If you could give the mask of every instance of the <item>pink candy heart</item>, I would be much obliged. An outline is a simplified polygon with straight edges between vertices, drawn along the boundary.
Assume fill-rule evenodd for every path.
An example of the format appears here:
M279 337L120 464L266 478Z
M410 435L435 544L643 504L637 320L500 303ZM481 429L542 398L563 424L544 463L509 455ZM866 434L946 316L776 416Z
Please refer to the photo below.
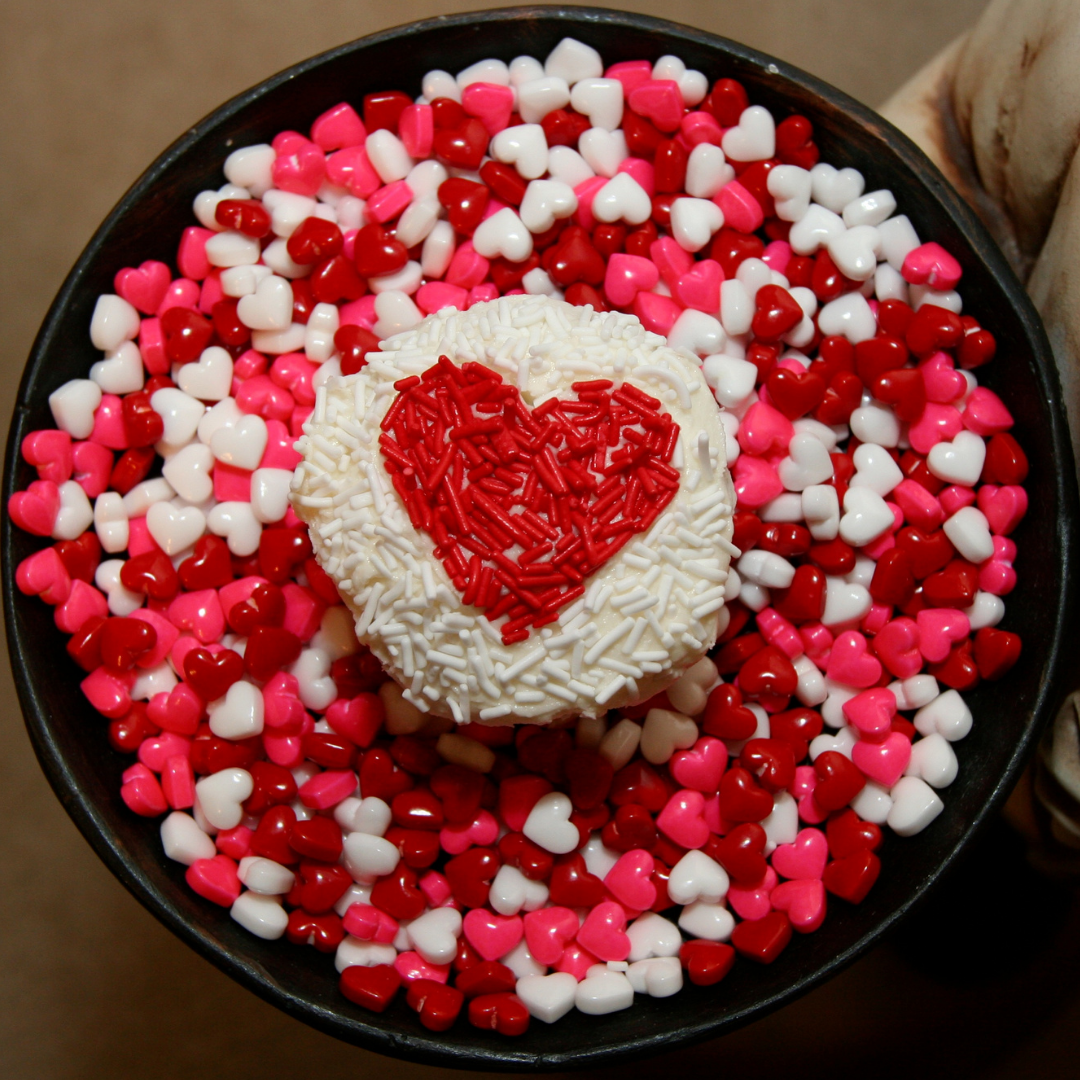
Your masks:
M750 453L739 455L733 468L734 484L740 508L757 509L778 496L785 490L772 464ZM751 407L757 408L760 402Z
M863 734L872 738L882 737L890 730L893 718L897 710L896 698L892 691L886 688L874 688L862 692L843 704L842 711L849 721ZM814 876L812 875L792 875L784 874L784 876Z
M162 730L185 736L193 736L196 732L203 712L202 703L196 694L186 682L180 682L172 691L155 694L147 704L147 717Z
M922 655L919 648L920 633L916 622L910 618L902 617L891 621L877 633L874 639L874 647L877 654L889 672L898 678L904 679L917 675L922 666Z
M656 821L658 829L680 846L690 849L700 848L707 842L710 834L709 826L704 819L705 797L700 791L684 789L673 794L658 816Z
M97 588L79 579L73 579L71 583L71 591L67 599L54 610L54 621L58 628L68 634L74 634L83 626L86 620L94 616L106 617L109 613L106 598Z
M975 492L970 488L960 485L951 485L939 493L939 500L946 516L951 516L964 507L972 505L976 502Z
M902 776L910 760L911 754L911 741L900 732L894 732L880 742L873 742L862 740L856 743L852 750L852 761L868 778L887 788L891 788Z
M932 241L923 244L908 253L903 262L901 273L905 280L913 284L924 284L938 291L947 291L955 288L962 274L962 269L958 261L940 245Z
M746 234L755 232L763 224L764 216L760 203L738 180L732 180L721 189L712 200L724 211L724 225Z
M317 194L327 174L325 153L319 146L295 132L283 132L274 139L272 144L277 154L272 167L272 177L275 188L312 198Z
M127 437L123 421L123 403L119 396L111 394L103 394L99 405L94 414L94 425L89 440L113 450L121 450L127 448Z
M616 252L609 258L604 285L605 293L612 303L620 307L629 306L634 300L638 293L653 288L659 280L659 270L651 260L640 256Z
M817 829L806 828L799 831L794 843L778 845L771 858L772 865L778 875L789 879L820 878L824 870L828 857L828 844L824 833Z
M649 257L659 271L660 277L673 293L679 278L693 269L696 263L692 255L686 251L671 236L664 236L651 243L649 250Z
M67 432L56 429L47 429L30 433L23 440L21 447L22 456L26 462L37 469L39 478L58 485L71 478L72 470L72 438Z
M720 287L724 279L724 275L719 263L711 259L703 259L695 264L693 269L679 277L672 294L684 307L708 313L715 313L719 311L720 301Z
M928 402L919 420L909 426L909 440L913 449L918 453L927 454L933 446L942 441L950 441L962 430L963 425L959 411L950 405Z
M509 121L514 105L514 93L511 87L478 81L469 85L462 91L461 104L466 114L480 119L489 135L493 136L508 126Z
M637 114L651 120L660 131L670 133L678 129L683 116L684 104L678 83L673 80L650 80L634 88L628 95L628 106Z
M633 849L623 854L604 878L604 884L615 898L627 907L634 910L644 910L650 908L656 899L656 888L650 879L654 869L654 859L648 852L641 849Z
M967 400L966 406L962 414L964 426L979 435L988 436L1005 431L1012 427L1014 422L1013 418L1000 398L990 389L980 386L973 390Z
M46 537L51 535L60 507L60 496L57 484L47 480L38 480L30 483L25 491L15 492L8 501L8 512L15 524L22 529L34 535Z
M917 613L916 619L919 631L919 648L925 658L932 663L944 661L947 657L952 646L966 639L970 632L970 621L964 613L955 609L945 608L925 608Z
M180 278L168 284L162 299L156 311L156 315L160 317L169 309L178 307L194 309L198 307L202 298L202 291L199 284L194 280L186 278ZM147 325L144 319L143 326Z
M54 547L47 547L29 556L20 563L16 571L16 585L24 594L40 596L45 602L54 605L61 604L70 596L72 584L70 576Z
M72 450L73 475L90 499L94 499L107 490L113 464L113 455L106 446L92 441L74 443Z
M225 617L216 591L211 589L179 594L170 604L167 613L169 619L179 630L192 632L200 643L206 644L219 641L225 630Z
M152 315L157 313L171 279L171 271L165 263L151 260L143 262L138 268L123 268L115 274L114 285L116 293L145 315Z
M194 891L205 898L224 907L230 907L239 895L241 890L241 884L237 875L236 864L225 855L216 855L208 859L199 859L190 865L185 874L185 880Z
M430 156L433 144L434 132L434 112L429 104L414 104L405 108L399 118L398 132L408 154L415 159L422 159Z
M461 854L471 846L486 846L492 844L498 839L499 827L497 820L489 811L481 809L471 823L464 825L453 825L444 827L439 834L441 847L451 855Z
M749 454L760 458L776 453L786 453L790 442L795 433L792 422L774 407L762 401L758 401L751 406L740 425L737 438L741 448Z
M667 336L682 312L682 308L674 299L651 292L639 292L635 298L632 310L634 314L648 331Z
M620 173L625 173L633 178L651 198L655 193L655 170L653 164L641 158L631 156L622 161L615 172Z
M891 492L891 497L901 509L904 514L906 521L923 531L928 533L934 530L944 521L945 515L939 500L915 480L905 479Z
M356 197L366 199L380 187L382 182L370 161L363 145L357 145L342 149L328 156L325 165L327 177L336 186L343 187Z
M157 735L144 739L138 748L138 760L156 773L161 773L169 758L176 756L187 758L190 756L190 740L172 732L164 731Z
M626 915L621 905L610 900L598 904L590 911L577 933L577 943L590 952L601 961L621 961L626 959L630 952L631 945L629 937L625 934L626 922Z
M726 746L721 740L707 736L698 739L693 748L676 752L669 761L669 768L672 776L681 786L711 795L717 791L721 775L726 767L728 755Z
M325 720L335 732L345 737L358 746L365 748L371 744L383 723L385 712L380 698L375 693L362 693L351 699L338 698L327 707L325 714Z
M523 937L523 920L518 916L501 916L482 908L474 908L465 914L463 922L463 931L467 940L485 960L496 960L510 952Z
M263 686L264 714L264 724L277 735L283 736L296 734L300 730L308 716L298 696L299 690L299 683L296 677L284 672L278 672Z
M808 933L820 928L826 913L826 895L823 883L816 879L786 881L773 889L769 899L776 910L787 913L794 929L803 933Z
M311 139L326 152L364 144L367 134L364 124L354 108L345 101L322 113L315 121L311 129Z
M569 943L573 940L579 929L579 919L571 909L559 905L527 913L524 917L524 935L529 952L538 963L552 965L560 961Z
M733 884L729 886L726 899L732 910L742 919L760 919L772 910L770 895L777 885L778 879L776 871L769 866L760 885L754 888L742 888Z
M838 636L833 644L826 670L828 678L850 687L863 688L873 686L881 676L881 663L868 651L866 637L855 631L847 631Z
M1005 536L1012 532L1022 519L1028 508L1028 497L1025 489L1017 485L999 486L984 483L978 490L977 499L978 506L986 518L992 533Z

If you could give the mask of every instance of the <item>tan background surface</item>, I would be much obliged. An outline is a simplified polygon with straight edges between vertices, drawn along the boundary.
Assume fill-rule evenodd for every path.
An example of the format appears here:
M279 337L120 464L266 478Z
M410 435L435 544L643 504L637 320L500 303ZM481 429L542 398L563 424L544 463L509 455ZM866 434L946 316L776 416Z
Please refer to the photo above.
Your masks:
M64 275L96 226L138 173L178 134L219 103L288 64L352 38L414 18L451 12L466 3L297 0L174 0L169 5L126 0L60 4L52 0L1 0L0 9L0 417L5 425L31 339ZM440 1071L398 1063L334 1042L266 1006L182 946L135 902L98 862L49 791L30 750L3 660L0 683L0 1077L41 1080L81 1078L284 1078L298 1075L430 1077ZM1019 854L1000 833L906 933L790 1008L731 1037L623 1072L721 1068L730 1075L893 1076L1076 1077L1080 919L1071 895L1025 874ZM976 17L984 0L669 0L664 5L624 4L733 37L794 62L875 105Z

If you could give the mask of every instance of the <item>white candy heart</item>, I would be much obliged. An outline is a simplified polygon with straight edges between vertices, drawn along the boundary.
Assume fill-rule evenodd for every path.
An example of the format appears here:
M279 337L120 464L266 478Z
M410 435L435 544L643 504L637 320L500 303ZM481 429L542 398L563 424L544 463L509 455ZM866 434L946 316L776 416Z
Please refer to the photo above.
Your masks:
M56 540L75 540L94 523L94 510L82 486L76 480L68 480L59 485L60 507L53 524L52 538Z
M216 404L208 408L197 424L197 435L200 441L209 445L214 435L220 430L233 426L241 420L246 414L242 413L232 397L226 397Z
M124 341L115 349L107 353L104 359L96 362L90 367L90 378L106 393L121 395L141 390L144 384L144 370L141 354L137 345L131 341Z
M399 848L380 836L360 831L350 833L343 838L343 861L346 868L356 881L372 881L393 872L400 858Z
M553 226L556 220L568 217L578 209L578 199L572 188L565 183L555 180L533 180L528 185L519 209L520 221L533 233L544 233Z
M981 474L985 460L986 445L982 437L971 431L963 430L957 434L951 442L943 441L933 446L927 456L927 467L934 476L951 484L956 484L972 487L976 484Z
M149 508L158 502L166 502L172 499L175 493L168 481L160 477L150 480L144 481L132 488L123 498L124 508L129 518L145 516Z
M560 792L550 792L539 799L530 812L522 830L524 835L542 848L555 854L566 854L578 847L580 837L577 828L569 820L573 807L569 797Z
M510 74L508 66L505 62L494 58L486 58L474 63L457 74L456 78L459 90L463 90L468 86L478 82L483 82L505 86L510 85Z
M678 926L694 938L710 941L728 941L735 926L734 918L723 904L698 901L683 908L678 921Z
M771 112L762 106L750 106L742 112L737 126L729 129L724 133L721 144L724 152L728 159L741 162L762 160L772 158L775 152L775 125Z
M407 248L411 248L422 242L430 233L439 219L441 207L433 193L415 199L399 217L395 231L396 238Z
M911 757L904 775L917 776L935 789L949 786L955 779L958 772L958 761L950 743L939 733L935 732L913 743Z
M441 97L447 97L455 101L460 101L460 89L455 78L449 72L439 69L435 69L425 74L421 85L423 97L429 102Z
M165 855L170 859L189 866L198 859L211 858L218 853L211 837L204 832L190 815L179 811L172 811L161 823L160 834Z
M892 512L881 496L869 488L857 487L849 487L843 499L844 513L841 518L839 529L841 539L853 546L860 547L878 538L894 524L894 518Z
M813 707L822 703L827 699L828 693L822 673L807 656L801 655L792 661L798 677L796 696L802 704Z
M287 239L306 218L315 215L319 204L313 199L298 194L275 189L266 192L263 198L263 205L271 214L271 227L274 235L281 239Z
M683 985L682 965L677 957L656 957L632 963L626 974L635 992L657 998L668 997L680 991Z
M726 895L729 885L728 875L718 863L700 850L690 850L671 869L668 884L668 893L674 903L685 905L701 900L714 904L719 903Z
M809 171L793 165L778 165L769 172L766 185L769 192L774 198L777 216L782 220L793 222L799 222L809 210L812 183Z
M794 223L789 233L789 242L795 254L807 256L816 253L821 247L825 247L831 240L844 234L847 228L840 217L823 206L812 204Z
M251 774L240 768L227 768L197 781L195 788L196 799L203 815L214 828L221 830L229 830L239 825L243 817L242 802L249 798L254 788Z
M377 295L389 291L399 292L410 296L416 292L424 278L420 263L414 260L409 260L401 269L391 274L368 278L370 290Z
M724 355L709 356L703 363L703 375L719 403L727 409L737 410L747 403L754 390L754 386L757 376L757 367L747 361ZM745 291L739 283L735 283L744 295Z
M918 710L913 719L914 726L922 734L927 736L936 732L951 742L964 738L970 731L973 720L970 710L957 690L947 690Z
M907 255L922 244L907 215L898 215L887 220L880 224L879 231L882 247L882 255L893 269L899 272Z
M369 134L365 143L365 148L369 161L385 185L406 178L414 164L403 143L397 136L384 127Z
M778 475L787 490L793 492L802 492L815 485L821 485L833 475L833 464L828 450L815 435L805 432L796 435L790 440L788 450L789 456L782 460L778 467Z
M720 320L727 335L731 338L746 334L750 329L755 311L754 303L744 284L737 279L729 279L722 282L720 292Z
M307 648L302 651L300 656L289 669L289 673L298 679L299 687L299 696L303 704L311 710L322 713L337 696L336 684L330 674L331 661L328 655L319 648Z
M860 440L886 447L894 447L898 445L901 433L900 422L893 410L885 405L871 401L854 410L849 420L852 433Z
M284 935L289 923L289 916L283 907L278 897L262 895L250 890L241 894L233 903L230 909L230 917L254 936L267 940L278 940Z
M900 779L890 792L894 803L886 821L890 828L899 835L905 837L914 835L926 828L945 808L941 799L925 781L915 776L905 776Z
M406 929L410 945L430 964L448 964L456 955L458 942L462 929L462 917L459 911L451 907L440 907L426 912L411 922Z
M544 65L534 57L522 55L512 60L509 66L510 85L516 87L533 80L544 76Z
M514 165L521 176L527 180L540 178L547 171L548 159L548 145L543 128L538 124L521 124L498 132L492 140L490 147L491 155L500 162Z
M253 470L258 467L266 448L268 440L268 431L265 420L255 414L246 414L234 423L226 427L221 427L212 434L209 445L214 457L219 461L239 469Z
M698 198L711 198L736 176L734 169L726 160L723 150L719 147L709 143L699 143L690 153L687 165L685 188L688 195Z
M264 524L270 524L283 520L288 509L290 485L292 474L289 470L270 468L259 468L252 473L250 495L251 507L256 520Z
M812 761L825 752L837 752L850 759L852 749L858 740L857 732L849 726L839 728L836 735L821 734L811 741L809 752ZM859 692L849 688L841 688L845 696L843 700L849 700ZM835 692L837 688L827 680L834 688L830 690L830 699Z
M596 126L585 131L580 137L578 143L578 150L584 160L593 170L596 175L607 177L614 177L620 164L630 156L624 133L621 129L610 131Z
M691 106L699 104L708 92L708 82L703 73L695 70L688 70L681 58L673 55L665 55L658 59L652 68L652 79L657 80L671 80L678 84L684 105Z
M543 975L547 970L546 966L538 963L529 951L526 942L523 938L513 950L500 958L500 962L510 969L518 979L532 975Z
M378 337L383 338L411 329L420 323L424 317L409 295L395 290L379 293L375 299L375 310L377 318L374 331Z
M836 538L839 532L839 503L836 488L827 484L820 484L806 487L802 493L802 504L803 518L813 538L821 542L827 542Z
M860 792L850 801L849 805L862 820L867 821L880 825L886 822L892 806L892 799L887 790L875 782L868 780Z
M579 81L574 87L569 101L575 110L589 118L592 127L612 131L619 128L623 114L623 85L618 79L588 78Z
M505 207L479 224L473 235L473 243L477 252L486 258L502 257L512 262L521 262L528 258L533 249L532 235L517 213L509 207Z
M174 555L185 550L194 544L205 532L207 521L206 517L201 510L193 506L181 509L167 502L157 502L147 510L145 518L148 531L157 544L169 555Z
M773 811L760 823L767 836L765 852L767 857L778 845L795 842L799 828L798 803L788 791L784 790L775 794Z
M94 422L94 413L100 404L102 396L101 386L88 379L75 379L67 382L49 395L49 406L57 427L67 432L75 439L85 439L93 432Z
M737 564L739 573L744 582L749 582L767 588L786 588L790 586L796 570L792 564L777 553L758 548L754 548L742 555Z
M708 199L680 198L674 201L671 207L671 231L674 238L684 250L692 252L699 251L708 244L714 233L722 227L724 222L723 212L717 204Z
M319 364L326 363L336 352L334 337L340 325L339 311L334 304L320 303L315 305L309 316L305 331L304 351L308 359ZM408 264L420 271L419 263L411 262Z
M435 225L424 242L421 255L421 267L425 276L429 278L439 278L446 272L455 251L455 235L453 227L448 221L439 220Z
M611 765L615 772L625 766L632 758L640 743L642 727L628 718L624 718L610 728L602 738L598 751Z
M228 688L225 697L207 704L210 730L217 736L231 740L243 739L262 733L264 721L264 706L262 694L254 685L241 679Z
M521 284L525 293L533 295L546 295L559 299L563 299L563 293L552 280L547 272L540 267L536 267L523 276Z
M242 296L237 304L237 315L241 322L253 330L282 330L291 326L294 299L292 287L289 281L282 277L271 274L258 282L254 293Z
M595 974L590 973L584 980L577 984L575 995L575 1003L578 1010L588 1015L604 1015L630 1007L633 1003L634 989L626 975L613 970L597 970Z
M976 595L974 603L964 613L968 617L972 631L976 631L984 627L994 627L1000 622L1004 615L1004 603L1000 597L980 590Z
M603 71L603 64L600 54L593 48L573 38L567 37L562 39L545 60L544 69L546 74L563 78L572 86L583 79L599 77Z
M517 87L517 110L522 120L527 124L538 124L549 112L564 108L571 100L570 88L565 80L557 76L543 76L536 79L521 83Z
M116 492L103 492L95 501L93 512L93 521L96 533L104 551L112 555L126 549L130 537L129 520L123 504L123 498Z
M726 342L726 335L720 322L717 318L703 312L688 308L681 313L667 336L669 346L673 348L683 348L695 353L700 357L706 357L721 352Z
M158 693L163 692L168 695L178 682L175 672L166 660L152 668L136 668L136 677L129 692L132 700L149 700Z
M826 576L826 599L825 610L821 620L823 624L830 628L842 626L850 622L856 622L866 615L872 604L872 599L867 589L861 585L847 582L842 577Z
M118 349L124 342L135 338L139 333L141 322L139 314L135 307L126 300L116 294L103 294L98 297L91 319L90 334L92 344L103 352L110 353Z
M290 891L295 881L295 874L284 866L268 858L257 856L244 856L239 862L237 874L242 884L253 892L269 896L282 895Z
M874 276L877 266L877 258L881 248L879 232L871 225L857 225L829 239L827 246L828 252L839 270L852 280L864 281Z
M382 837L393 820L390 806L382 799L372 796L363 798L351 797L341 801L334 809L334 818L346 833L357 832Z
M161 416L163 423L163 436L154 448L166 458L188 443L195 437L199 422L206 411L206 406L200 401L177 388L168 387L154 392L150 399L151 407Z
M824 335L843 334L853 345L876 336L877 321L865 297L860 292L849 292L822 306L818 316L818 326Z
M337 606L333 606L326 609L320 622L320 628L312 638L312 647L326 652L332 662L359 651L359 644L355 634L354 621L347 609Z
M560 181L573 189L580 184L596 175L592 168L576 150L566 146L555 146L549 150L549 172L552 179Z
M891 299L901 300L906 303L909 299L908 285L899 272L895 270L886 262L880 262L877 267L874 276L874 291L876 298L880 301Z
M856 473L849 483L849 488L864 487L883 497L889 494L904 478L902 471L887 450L876 444L867 442L860 445L854 452L853 461Z
M945 521L942 527L946 535L962 557L975 564L981 563L994 555L994 543L986 517L980 510L972 505L961 509Z
M603 880L619 860L621 854L605 846L599 833L594 833L582 848L581 853L585 861L588 872Z
M676 711L690 717L698 716L704 711L709 692L721 682L714 662L707 657L703 657L679 677L667 690L668 700Z
M891 191L883 189L862 195L854 199L844 206L842 216L849 228L861 225L879 226L895 211L896 201Z
M203 503L213 495L213 475L214 457L210 447L198 442L192 442L175 453L166 461L162 469L162 474L180 497L187 502L194 504Z
M497 913L507 916L515 915L521 911L533 911L543 907L548 898L548 887L541 882L528 879L517 868L505 863L499 870L492 882L489 892L489 904Z
M273 270L268 266L260 264L237 266L223 270L220 276L220 281L224 295L229 297L238 298L253 294L260 283L271 275Z
M206 190L199 193L194 200L193 209L196 217L202 226L215 232L223 232L226 228L216 220L216 212L218 204L224 200L246 200L252 197L247 189L234 184L225 184L218 190Z
M899 710L904 711L918 709L928 704L939 696L940 691L936 679L930 675L916 675L904 680L895 681L889 685L888 689L893 693Z
M358 939L351 936L345 937L338 947L335 954L335 967L339 974L350 966L363 966L368 967L384 965L392 966L397 956L397 951L393 945Z
M227 501L219 503L211 509L206 519L206 525L212 533L226 539L229 549L235 556L244 557L255 553L258 549L263 528L256 518L249 502Z
M229 182L247 189L256 198L260 198L272 185L272 167L277 155L273 147L267 144L258 144L238 149L229 154L225 161L223 171Z
M447 169L439 161L429 159L416 163L405 180L414 196L414 200L420 200L437 195L438 190L441 185L449 176Z
M677 749L687 749L693 746L699 735L696 723L688 717L674 711L654 708L647 713L640 740L640 749L643 757L652 764L662 764L668 761Z
M627 960L634 962L654 957L677 956L682 944L682 938L676 926L667 919L654 912L645 912L631 923L625 930L632 946Z
M95 570L94 583L108 597L108 606L111 613L119 617L124 617L141 607L145 599L145 595L127 590L120 581L119 575L124 563L122 559L103 560Z
M257 264L261 254L261 246L259 240L237 231L228 230L217 233L206 241L205 252L208 262L214 267L227 268Z
M518 979L515 989L517 995L528 1011L530 1016L548 1024L553 1023L573 1009L578 985L576 978L568 972L556 972L549 975L527 975Z
M228 352L220 346L211 346L203 351L198 361L185 364L180 368L177 377L177 384L180 390L191 397L205 401L219 401L228 396L231 390L233 373L233 361Z
M840 170L826 163L819 163L811 169L812 192L815 202L838 214L850 203L861 195L864 189L864 179L861 173L853 168L844 168Z

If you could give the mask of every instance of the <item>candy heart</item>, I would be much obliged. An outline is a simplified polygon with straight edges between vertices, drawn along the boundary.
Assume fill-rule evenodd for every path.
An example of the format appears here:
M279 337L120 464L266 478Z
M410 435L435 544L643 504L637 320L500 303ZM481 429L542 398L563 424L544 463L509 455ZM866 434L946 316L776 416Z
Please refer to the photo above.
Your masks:
M571 1010L574 1006L578 985L577 981L573 975L567 972L556 972L548 975L526 975L517 981L515 991L531 1016L546 1023L553 1023Z
M694 850L688 852L672 867L667 884L668 894L672 902L685 905L701 900L713 904L721 902L727 893L729 886L728 875L720 865L702 851Z
M569 101L575 111L588 117L592 127L612 131L618 130L623 114L623 84L617 80L610 78L585 78L576 83L571 92Z
M611 303L621 307L629 307L638 293L652 289L659 280L659 271L651 260L639 256L620 253L614 253L608 261L604 282L604 290Z
M927 456L927 466L934 476L949 483L973 487L981 475L986 455L986 444L981 436L969 431L960 431L951 442L942 441L931 447Z
M622 130L608 131L598 127L593 127L583 133L578 142L578 150L582 158L597 176L607 178L615 177L619 167L629 156L625 135Z
M691 788L707 794L714 794L718 789L720 778L727 764L727 748L720 740L706 736L697 740L692 750L679 751L672 756L669 767L673 778L684 788Z
M67 382L49 395L49 406L57 427L77 439L86 439L94 430L95 413L102 400L102 389L90 379L75 379Z
M874 541L896 523L892 512L881 496L867 488L849 487L843 498L844 513L840 520L840 536L847 543L855 547L861 547Z
M185 364L180 370L178 377L178 384L180 391L194 399L205 401L219 401L227 397L231 390L233 374L233 362L227 351L219 346L211 346L203 351L198 362Z
M809 208L812 182L810 172L795 165L777 165L769 172L766 183L767 190L774 198L777 217L784 221L797 222L804 216Z
M544 233L553 226L556 220L568 217L577 210L578 200L572 188L558 180L533 180L528 186L519 210L521 220L532 233Z
M462 931L463 920L460 912L451 907L440 907L428 911L410 923L406 931L410 945L429 963L437 965L450 963L458 951L458 938Z
M869 738L883 737L890 729L897 707L896 699L892 691L886 688L875 688L864 692L845 702L842 707L844 715L852 725Z
M794 844L780 844L772 854L772 866L780 876L790 879L820 879L828 858L828 846L825 835L818 829L806 828L799 831Z
M263 698L258 688L245 681L236 681L229 688L224 698L208 705L210 729L215 735L232 740L244 739L261 733L264 725Z
M704 795L700 792L684 788L672 795L658 815L656 824L659 830L676 843L687 849L701 848L709 838L710 830L704 818L705 804ZM771 809L772 801L770 796L769 803Z
M1022 646L1019 635L983 626L976 634L974 645L974 655L981 677L992 681L1000 678L1012 668L1019 658Z
M8 512L15 524L24 530L38 536L51 536L61 507L61 498L60 489L55 483L45 480L38 480L30 483L25 491L13 493L8 502Z
M971 629L968 617L961 611L949 608L925 608L917 613L916 618L919 634L919 648L925 658L932 663L939 663L945 660L953 646L967 639Z
M651 121L659 131L671 133L677 130L683 117L684 105L678 82L668 78L654 78L629 92L628 105L635 113Z
M788 456L781 461L777 468L778 475L785 488L790 491L804 492L809 488L822 484L833 476L833 463L828 451L816 436L808 432L793 435L788 444ZM782 373L775 371L773 375Z
M548 166L548 143L543 129L539 124L529 123L518 125L502 130L492 139L490 148L492 156L498 161L515 166L520 175L527 180L536 179L544 175Z
M517 916L504 917L478 908L474 908L466 913L463 922L463 932L470 945L486 960L496 960L513 950L523 936L523 923L521 918Z
M934 733L913 743L911 758L905 772L918 777L934 788L946 787L955 780L958 770L957 758L950 744L939 733Z
M984 483L980 487L977 494L978 506L985 516L991 530L994 534L1006 536L1014 530L1026 513L1028 506L1028 497L1025 489L1017 485L998 486Z
M694 269L681 276L677 281L673 294L679 302L688 308L703 312L718 312L720 304L720 288L723 278L723 272L718 264L714 260L706 259L695 263Z
M654 869L654 858L646 851L636 849L625 852L608 872L603 880L605 885L613 896L628 908L642 910L650 908L656 900L656 888L650 879Z
M625 913L621 905L615 902L605 901L592 908L577 932L577 940L580 946L586 949L601 961L623 961L630 953L630 940L625 932L627 921Z
M671 996L681 990L683 985L682 970L679 960L675 957L658 957L632 963L627 972L627 976L636 993L641 993L660 998Z
M598 189L591 203L591 211L596 220L609 223L623 221L631 225L638 225L648 220L652 212L652 204L647 192L628 173L620 172Z
M753 920L762 918L772 910L769 897L772 890L776 887L778 880L776 872L769 866L760 884L753 887L730 886L726 898L727 902L740 918Z
M162 469L162 474L181 498L190 503L203 503L212 496L214 489L213 474L214 458L211 448L201 443L190 443L175 453L167 460Z
M901 732L894 732L878 743L862 741L856 743L852 750L852 761L869 778L887 788L892 787L903 774L909 762L911 754L911 741Z
M123 343L137 337L140 326L139 316L134 306L120 296L113 294L103 294L98 297L91 319L90 330L91 341L97 349L109 353L120 348Z
M683 249L690 252L699 251L708 244L712 237L724 224L724 213L716 203L709 199L679 198L672 203L671 212L671 228L673 237Z
M167 502L158 502L151 506L145 515L146 525L151 537L168 555L175 555L192 546L205 532L207 523L206 515L196 507L192 506L181 509Z
M231 425L221 427L213 433L209 441L209 445L214 457L219 461L239 469L252 470L258 468L267 446L269 436L266 422L258 415L246 415Z
M464 88L462 92L461 103L465 113L481 120L490 135L494 135L506 128L515 105L515 93L510 87L488 82L475 82Z
M143 314L150 315L156 314L171 280L170 268L164 263L152 260L143 262L138 268L125 268L118 271L114 279L114 286L121 297Z
M516 212L509 207L505 207L481 223L473 234L473 243L477 252L487 258L503 257L512 262L522 262L532 253L533 243L531 234Z
M219 503L211 509L205 520L206 527L211 532L226 539L229 549L234 555L245 557L253 554L259 549L262 527L256 518L248 502L230 501Z
M756 161L771 158L775 151L775 124L771 113L763 106L751 106L743 111L739 118L738 124L725 132L721 143L724 153L730 160L742 162Z
M280 330L288 328L292 321L293 304L294 300L292 284L284 278L276 275L269 275L258 282L254 293L240 297L237 308L237 315L243 324L254 330Z
M695 198L711 198L735 178L734 168L726 161L723 150L718 146L704 141L693 148L688 156L685 184L687 194Z
M559 792L551 792L540 797L530 811L521 830L525 836L545 850L558 854L563 854L573 851L581 841L577 827L569 821L574 806L567 796Z
M251 795L253 788L251 773L239 768L226 768L198 781L195 786L198 805L207 822L215 828L225 830L234 828L243 819L242 803Z
M620 972L597 968L589 968L589 973L578 983L575 993L575 1004L578 1010L587 1015L603 1015L631 1007L634 999L634 990L628 978Z
M128 341L122 343L114 350L107 353L105 359L94 363L90 370L90 377L105 393L124 394L142 389L144 380L143 361L137 345Z
M642 755L646 760L654 764L661 764L669 760L676 749L685 749L694 745L698 735L697 725L688 717L665 709L650 709L642 729L640 747Z
M888 824L899 836L912 836L926 828L944 809L944 804L938 795L920 778L913 776L905 776L897 782L890 792L893 802L888 818Z
M71 593L71 579L65 566L55 549L50 547L30 555L19 564L16 573L16 582L19 588L24 594L41 596L44 601L51 604L62 604Z
M676 956L682 944L682 938L676 926L667 919L654 912L646 912L631 923L626 932L631 942L631 948L628 959L633 962L654 957Z
M707 986L714 985L723 979L733 965L735 958L735 950L728 945L717 942L695 941L684 942L680 952L680 958L690 980L694 985Z
M838 636L833 644L826 673L829 678L845 685L860 688L872 686L880 679L882 669L880 662L868 652L866 639L863 635L853 631L848 631Z
M819 928L823 921L826 913L825 888L820 879L812 880L793 880L784 882L776 887L770 895L770 901L776 910L787 914L794 929L803 933L809 933Z

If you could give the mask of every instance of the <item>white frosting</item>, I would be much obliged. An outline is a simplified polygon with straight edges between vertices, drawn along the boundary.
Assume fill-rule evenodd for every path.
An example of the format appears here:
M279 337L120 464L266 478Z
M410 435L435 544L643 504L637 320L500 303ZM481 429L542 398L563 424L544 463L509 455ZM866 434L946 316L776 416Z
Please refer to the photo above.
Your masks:
M726 617L723 594L733 548L731 517L735 496L725 462L725 437L718 407L693 355L670 347L631 315L598 313L543 296L520 295L475 305L466 312L444 309L411 330L385 340L357 375L331 378L318 390L315 408L296 447L304 458L293 478L293 506L309 525L316 555L354 613L359 640L370 646L416 707L460 721L545 723L569 715L592 715L658 694L713 645ZM464 606L427 534L414 528L385 471L378 443L381 421L396 396L393 383L431 368L442 354L459 364L474 360L499 372L533 408L552 396L567 396L573 382L601 378L630 383L659 400L682 430L671 463L681 476L678 492L647 532L633 538L585 582L586 594L566 607L557 622L532 632L527 640L504 647L499 629L476 608Z

